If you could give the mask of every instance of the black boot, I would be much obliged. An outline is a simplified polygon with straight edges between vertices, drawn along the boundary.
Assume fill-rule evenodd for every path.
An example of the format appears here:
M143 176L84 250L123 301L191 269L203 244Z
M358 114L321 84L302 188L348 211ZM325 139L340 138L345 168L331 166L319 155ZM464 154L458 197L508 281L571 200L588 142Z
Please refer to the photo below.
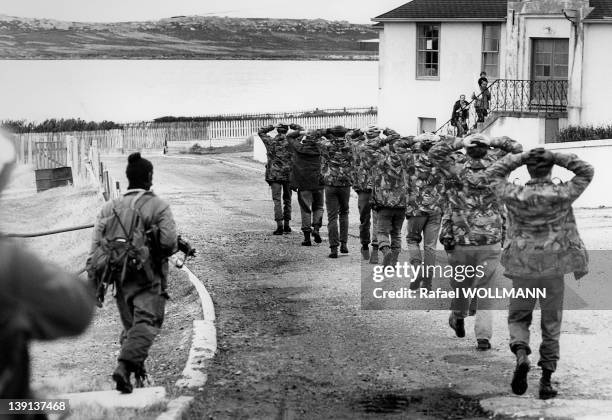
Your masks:
M120 360L117 367L113 373L112 378L116 383L116 389L122 393L126 394L128 393L132 393L133 387L130 381L130 371L126 363Z
M365 260L369 260L370 258L370 253L368 244L363 244L361 250L362 259Z
M543 400L554 398L557 396L557 391L552 387L551 378L553 372L547 369L543 369L542 374L539 385L539 398Z
M349 248L348 250L347 243L345 242L341 242L340 248L340 252L344 254L348 254L349 252Z
M283 230L285 234L291 233L292 231L292 229L290 227L290 222L289 220L285 220Z
M300 244L303 246L311 246L312 244L310 238L310 232L303 232L304 236L304 241Z
M322 241L322 239L319 233L319 231L318 229L314 229L312 235L313 233L313 236L315 243L321 243Z
M329 258L338 258L338 248L337 246L335 247L330 247L331 253L330 251Z
M530 363L526 349L521 348L516 351L516 366L511 384L512 392L518 395L522 395L526 392L528 388L527 375L530 369Z
M372 264L377 264L379 263L378 252L379 251L378 246L374 245L372 247L372 251L370 255L369 263Z
M283 230L283 226L282 221L277 221L277 228L273 233L273 235L283 235L284 231Z
M393 257L390 247L386 246L380 248L380 250L383 255L383 265L386 266L391 266L391 262Z
M454 313L451 312L450 316L449 317L449 326L454 330L457 337L461 338L465 337L465 331L464 320L465 319L456 317Z
M148 382L148 378L146 370L144 366L144 363L142 363L135 369L134 373L135 385L136 388L141 388L145 387L145 383Z

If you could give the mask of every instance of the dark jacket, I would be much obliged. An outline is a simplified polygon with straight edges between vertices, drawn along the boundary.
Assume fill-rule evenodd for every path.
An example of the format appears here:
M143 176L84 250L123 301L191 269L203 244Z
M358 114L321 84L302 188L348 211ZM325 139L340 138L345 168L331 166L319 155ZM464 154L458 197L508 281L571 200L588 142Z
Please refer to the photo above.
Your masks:
M93 317L94 300L85 281L81 280L53 265L42 261L35 255L23 249L23 245L6 239L0 239L0 398L32 398L29 394L29 366L27 343L30 339L48 340L81 334L87 327Z
M321 169L322 164L321 157L321 150L317 136L300 135L299 131L292 131L287 136L289 147L293 154L293 159L290 178L291 188L295 190L317 190L323 188Z
M463 117L462 118L465 123L469 118L469 107L465 106L462 106L461 101L459 100L454 103L451 117L451 121L452 125L456 125L459 116ZM467 104L467 100L465 104L466 106Z

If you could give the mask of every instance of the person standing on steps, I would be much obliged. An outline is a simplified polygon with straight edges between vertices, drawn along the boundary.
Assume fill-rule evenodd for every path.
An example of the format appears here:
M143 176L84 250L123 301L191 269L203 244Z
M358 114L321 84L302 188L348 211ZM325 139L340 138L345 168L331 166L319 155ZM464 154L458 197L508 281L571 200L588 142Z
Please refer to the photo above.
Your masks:
M467 134L468 130L469 108L465 95L461 94L459 98L453 106L451 118L451 125L457 128L457 137L463 137Z
M538 147L526 153L507 156L489 167L485 173L490 180L495 193L508 209L509 224L501 262L505 269L505 276L512 279L513 289L538 288L546 290L546 297L540 298L542 339L538 365L543 369L539 385L539 399L555 398L557 394L551 383L551 376L555 372L560 355L559 341L561 332L565 274L574 273L576 281L588 273L588 255L579 234L571 205L587 188L594 176L594 170L592 166L575 155L556 153ZM511 385L513 393L523 395L528 388L527 375L530 369L529 354L531 353L529 331L537 298L514 298L510 302L508 320L511 350L516 356L516 366ZM554 164L573 172L575 176L567 183L554 184L551 178L551 172ZM525 165L531 178L524 186L511 183L506 180L510 172Z
M372 196L371 200L373 208L377 211L377 237L379 248L383 256L383 265L392 267L397 261L401 248L401 230L406 214L406 204L408 193L409 179L408 168L413 165L411 147L415 142L413 137L401 138L399 134L390 129L384 129L385 138L377 137L366 141L363 148L365 163L371 168L372 180Z
M265 177L266 182L270 185L274 207L274 215L277 227L273 234L276 235L282 235L291 232L290 224L292 207L292 191L289 184L289 180L291 168L292 153L289 148L286 136L289 127L285 124L279 124L275 126L271 125L259 129L258 134L266 148L267 158ZM271 137L268 133L276 129L277 133L275 137Z
M491 94L488 88L488 79L480 77L479 82L479 93L473 93L472 98L475 102L475 108L477 115L477 121L474 126L474 129L478 128L478 123L483 123L488 114L490 106Z
M492 164L507 154L522 152L522 146L512 139L505 137L491 139L483 134L474 134L463 139L454 138L438 142L429 151L429 160L441 170L445 178L447 203L441 224L440 240L448 254L448 262L452 267L467 266L474 267L473 275L467 276L460 281L453 279L451 283L458 296L452 301L449 324L459 338L465 336L464 319L469 315L470 309L476 310L474 327L478 350L487 350L491 348L490 341L493 333L491 311L471 306L470 298L465 296L464 290L492 287L501 252L501 246L503 227L503 206L487 183L485 171ZM467 151L465 155L457 152L463 148ZM482 270L475 269L483 266Z
M287 134L288 146L293 155L290 177L290 184L292 189L297 191L301 214L301 227L304 237L302 246L311 246L311 235L316 243L321 243L322 239L319 233L321 227L324 210L324 187L321 172L321 150L319 144L321 132L314 130L306 131L300 126L296 124L290 124L291 131Z
M366 162L364 154L364 146L366 142L375 139L379 137L381 130L375 126L371 126L364 132L358 129L350 131L347 135L351 140L351 145L353 152L353 157L352 186L358 196L358 207L360 218L360 237L362 260L368 260L372 264L378 264L378 243L376 234L377 230L377 215L371 204L372 192L372 179L370 167ZM371 242L372 246L372 252L370 253L369 246Z
M436 247L440 226L445 195L443 177L440 171L430 160L427 154L431 147L440 141L440 137L431 133L426 133L418 136L414 139L416 143L412 148L414 167L409 171L410 175L409 191L406 211L407 227L407 234L406 238L410 264L416 267L424 263L425 267L434 267L436 259ZM428 276L429 270L419 272L419 276L411 284L411 289L418 289L419 285L431 291L432 283L432 278ZM423 241L423 255L420 249L420 242Z
M338 247L340 247L340 252L345 254L350 253L347 246L348 236L350 187L354 162L353 153L350 142L345 137L348 130L340 125L323 131L324 136L319 139L322 157L322 174L325 187L325 199L328 217L328 230L330 251L329 258L338 258Z

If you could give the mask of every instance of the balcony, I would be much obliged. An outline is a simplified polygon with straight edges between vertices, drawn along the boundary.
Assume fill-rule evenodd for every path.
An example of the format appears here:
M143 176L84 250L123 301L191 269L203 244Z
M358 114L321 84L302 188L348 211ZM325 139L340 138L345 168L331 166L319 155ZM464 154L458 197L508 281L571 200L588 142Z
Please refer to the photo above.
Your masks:
M491 92L490 111L511 112L520 112L554 114L562 114L567 112L568 84L568 80L520 80L498 79L489 86L489 91Z

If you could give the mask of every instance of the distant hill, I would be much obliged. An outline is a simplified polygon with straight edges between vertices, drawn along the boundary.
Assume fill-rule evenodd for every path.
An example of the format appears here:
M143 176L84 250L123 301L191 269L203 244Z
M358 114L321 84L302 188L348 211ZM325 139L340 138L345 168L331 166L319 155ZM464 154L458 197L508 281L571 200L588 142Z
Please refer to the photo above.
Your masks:
M44 19L20 18L0 15L0 58L7 59L238 59L376 59L376 52L360 51L358 41L377 37L379 33L368 25L354 24L344 21L242 18L190 16L181 16L155 21L111 23L92 23L68 22Z

